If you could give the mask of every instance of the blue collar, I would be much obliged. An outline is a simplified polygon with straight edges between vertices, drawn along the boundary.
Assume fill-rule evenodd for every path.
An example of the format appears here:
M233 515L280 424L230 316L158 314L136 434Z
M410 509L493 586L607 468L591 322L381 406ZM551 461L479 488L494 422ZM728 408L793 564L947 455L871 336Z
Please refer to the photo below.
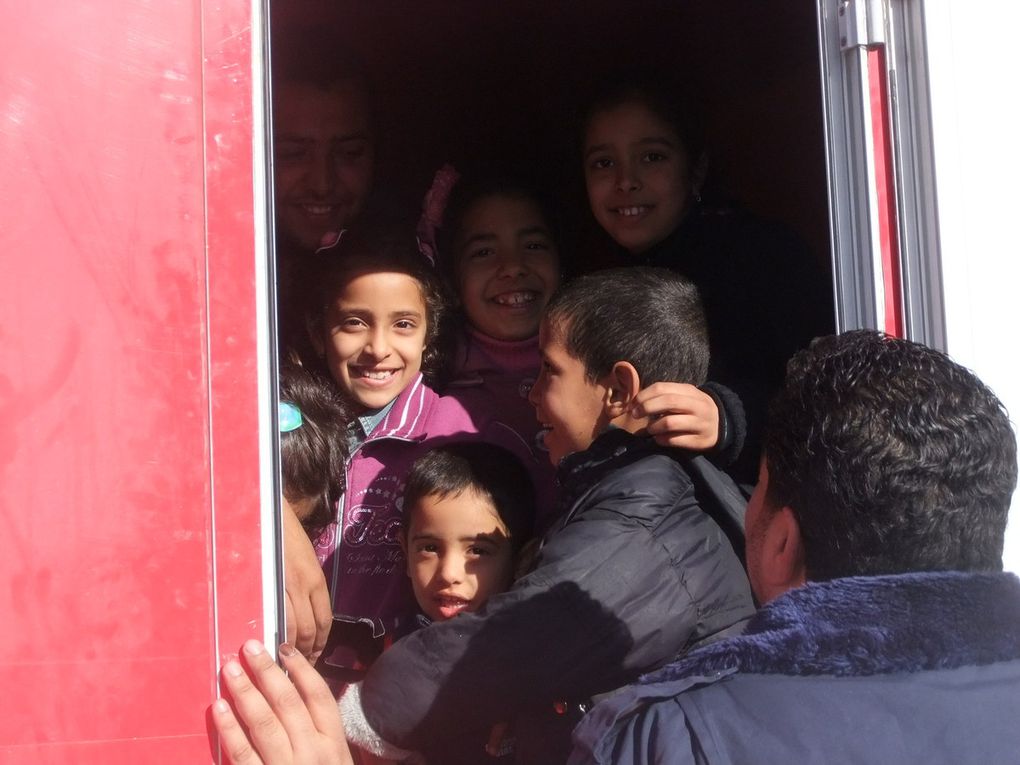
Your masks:
M794 589L764 606L749 622L743 635L710 644L641 679L642 684L676 681L689 676L728 670L759 674L863 676L953 668L1020 659L1020 580L1010 573L972 573L948 571L847 578L813 583Z

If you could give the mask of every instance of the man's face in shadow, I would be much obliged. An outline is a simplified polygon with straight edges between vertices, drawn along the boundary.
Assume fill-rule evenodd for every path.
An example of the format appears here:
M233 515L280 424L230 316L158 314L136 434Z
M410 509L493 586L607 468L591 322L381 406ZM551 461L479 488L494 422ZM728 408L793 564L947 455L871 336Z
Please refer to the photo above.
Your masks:
M338 232L352 223L361 212L372 183L374 167L374 141L369 110L364 92L355 80L343 80L323 89L311 83L282 83L274 99L274 171L276 218L280 232L309 252L318 250L326 233Z

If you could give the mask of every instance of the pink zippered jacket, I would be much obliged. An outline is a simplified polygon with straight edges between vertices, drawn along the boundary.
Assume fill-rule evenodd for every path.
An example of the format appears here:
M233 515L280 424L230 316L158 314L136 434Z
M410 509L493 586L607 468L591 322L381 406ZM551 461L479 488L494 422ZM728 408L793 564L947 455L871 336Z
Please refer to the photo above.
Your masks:
M314 545L330 590L335 616L344 621L370 623L375 637L407 631L417 611L399 542L402 519L402 497L406 479L414 460L440 445L467 440L485 441L507 448L529 467L534 458L527 446L512 429L490 418L483 419L477 412L472 415L456 399L439 396L424 383L421 374L399 394L390 410L349 458L346 473L346 491L340 505L338 518L323 531Z

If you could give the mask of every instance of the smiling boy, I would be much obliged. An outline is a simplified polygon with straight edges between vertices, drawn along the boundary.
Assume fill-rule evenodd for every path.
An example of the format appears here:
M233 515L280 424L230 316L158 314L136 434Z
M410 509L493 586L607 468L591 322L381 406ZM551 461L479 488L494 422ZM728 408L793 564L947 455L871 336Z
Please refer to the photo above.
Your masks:
M696 289L686 279L665 270L634 268L589 275L560 290L550 303L542 327L543 370L531 394L562 486L561 514L546 537L533 569L505 593L492 595L485 608L424 629L399 642L372 667L361 690L362 721L383 740L404 749L424 752L427 760L448 763L478 761L481 751L464 750L464 742L483 740L493 723L514 719L519 763L564 762L570 747L570 731L593 695L609 692L705 640L719 636L754 612L749 586L731 542L701 506L687 466L698 458L658 447L644 431L648 421L631 413L636 393L656 381L703 383L707 362L706 330Z

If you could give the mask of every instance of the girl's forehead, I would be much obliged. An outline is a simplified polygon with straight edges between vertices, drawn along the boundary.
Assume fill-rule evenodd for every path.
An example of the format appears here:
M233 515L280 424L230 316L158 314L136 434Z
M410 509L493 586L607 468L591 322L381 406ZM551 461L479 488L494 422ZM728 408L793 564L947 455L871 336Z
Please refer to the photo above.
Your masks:
M423 284L414 276L405 272L397 271L364 269L353 273L345 280L338 285L334 295L333 304L352 302L385 303L402 302L412 304L424 311L426 303Z
M511 192L495 192L478 197L467 205L461 218L458 233L460 238L471 235L473 229L486 227L507 220L547 225L545 214L537 201L523 192Z
M639 97L603 107L592 113L588 120L585 133L585 149L589 149L592 144L620 140L637 140L651 138L665 138L679 145L681 142L675 126L649 103Z

